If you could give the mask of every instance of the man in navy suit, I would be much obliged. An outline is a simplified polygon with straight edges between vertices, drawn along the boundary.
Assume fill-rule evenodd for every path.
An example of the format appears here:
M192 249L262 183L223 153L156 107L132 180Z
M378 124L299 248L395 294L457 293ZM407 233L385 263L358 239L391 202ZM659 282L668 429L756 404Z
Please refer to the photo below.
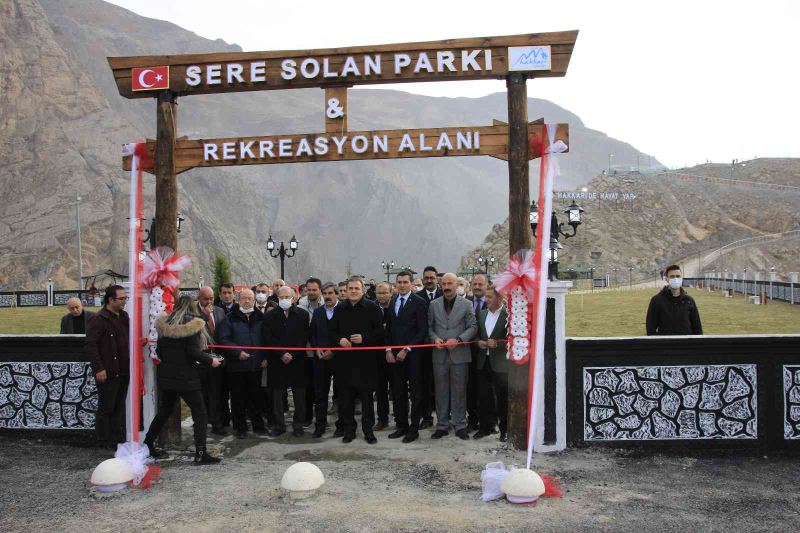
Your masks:
M432 355L432 349L426 348L420 351L422 362L422 415L423 419L420 425L420 429L428 428L433 426L433 422L432 413L435 408L435 400ZM442 296L442 292L438 285L438 270L433 266L426 266L423 272L423 289L415 294L421 297L424 301L427 308L431 301Z
M336 389L333 361L333 352L326 349L329 345L328 328L338 304L337 285L329 282L322 285L322 294L324 305L318 307L314 310L311 323L311 346L320 348L314 351L313 368L314 402L314 416L316 423L313 437L318 438L323 435L327 427L328 401L332 380ZM339 419L336 421L337 433L341 432Z
M478 359L479 349L477 344L471 345L473 358L470 364L467 388L467 400L468 430L477 430L479 426L479 418L478 400L479 396L478 387L478 376L476 362ZM486 299L487 279L485 275L481 274L477 274L473 276L471 283L472 295L467 297L472 304L477 319L480 311L486 308L487 304ZM493 407L490 411L494 411Z
M396 431L388 435L390 439L403 437L403 443L411 443L419 437L420 422L423 416L422 407L422 372L423 354L421 349L404 347L400 349L386 349L386 361L391 366L392 378L393 404L397 427ZM387 332L387 344L393 346L415 345L424 343L428 332L427 304L423 298L411 292L412 284L412 274L406 270L397 275L396 280L397 293L391 300L388 307L389 318ZM411 402L410 423L409 425L409 390Z

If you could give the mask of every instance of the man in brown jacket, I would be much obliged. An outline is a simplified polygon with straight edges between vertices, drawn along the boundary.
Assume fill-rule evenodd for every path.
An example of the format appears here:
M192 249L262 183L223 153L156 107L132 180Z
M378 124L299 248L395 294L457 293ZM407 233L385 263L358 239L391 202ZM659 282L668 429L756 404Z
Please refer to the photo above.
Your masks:
M95 431L98 444L115 450L117 443L126 442L125 429L125 404L129 381L129 318L124 309L127 298L126 291L122 286L112 285L106 289L103 301L104 307L87 324L85 345L97 386L99 399L95 422Z

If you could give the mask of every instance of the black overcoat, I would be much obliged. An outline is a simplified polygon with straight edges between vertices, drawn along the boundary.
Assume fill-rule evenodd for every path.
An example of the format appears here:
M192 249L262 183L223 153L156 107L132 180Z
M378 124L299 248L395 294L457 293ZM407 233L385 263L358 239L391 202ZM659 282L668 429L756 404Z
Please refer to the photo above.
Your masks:
M303 309L294 305L289 309L288 314L279 308L267 312L264 317L264 340L266 346L285 347L296 347L300 349L288 351L292 356L292 360L288 365L281 361L282 356L287 351L268 351L267 386L271 388L280 386L289 387L306 387L308 383L308 358L305 349L308 344L310 336L309 314Z
M363 338L362 344L353 346L382 346L384 339L384 328L382 314L378 304L363 298L353 305L350 301L344 302L337 307L333 317L329 324L329 341L331 346L339 346L340 339L345 338L349 339L352 334L361 334ZM362 389L376 389L378 379L378 356L381 350L344 350L334 352L334 367L336 374L336 378L338 386L354 387Z

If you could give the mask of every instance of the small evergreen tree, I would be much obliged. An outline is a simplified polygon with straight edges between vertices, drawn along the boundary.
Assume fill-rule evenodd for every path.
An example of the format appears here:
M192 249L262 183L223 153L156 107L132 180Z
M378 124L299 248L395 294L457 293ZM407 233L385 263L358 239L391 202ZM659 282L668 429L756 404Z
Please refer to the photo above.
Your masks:
M220 287L222 283L229 282L231 281L230 263L228 258L219 251L214 251L213 268L213 286L216 293L219 293Z

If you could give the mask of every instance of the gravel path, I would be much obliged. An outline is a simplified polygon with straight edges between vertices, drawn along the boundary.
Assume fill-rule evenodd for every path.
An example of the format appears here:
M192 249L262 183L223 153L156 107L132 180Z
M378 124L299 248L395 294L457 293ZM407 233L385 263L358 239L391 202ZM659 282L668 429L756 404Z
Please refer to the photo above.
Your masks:
M378 432L378 445L370 446L360 438L346 446L337 439L296 439L287 435L275 440L252 438L241 441L228 437L210 442L211 447L226 456L221 465L197 467L190 463L188 453L173 453L174 460L162 463L162 482L147 490L130 490L112 497L94 497L88 480L94 466L111 454L96 449L0 435L0 531L75 532L149 530L196 533L202 531L486 531L491 530L598 531L800 531L800 497L797 490L800 468L792 457L705 457L657 456L606 449L574 450L535 458L537 470L560 477L565 493L564 498L543 500L533 507L480 502L480 472L487 461L524 462L523 453L510 451L495 439L463 442L451 435L439 441L429 440L429 431L422 431L422 440L408 445L386 439L387 432ZM298 459L316 463L326 475L326 483L319 495L293 504L278 487L283 471Z

